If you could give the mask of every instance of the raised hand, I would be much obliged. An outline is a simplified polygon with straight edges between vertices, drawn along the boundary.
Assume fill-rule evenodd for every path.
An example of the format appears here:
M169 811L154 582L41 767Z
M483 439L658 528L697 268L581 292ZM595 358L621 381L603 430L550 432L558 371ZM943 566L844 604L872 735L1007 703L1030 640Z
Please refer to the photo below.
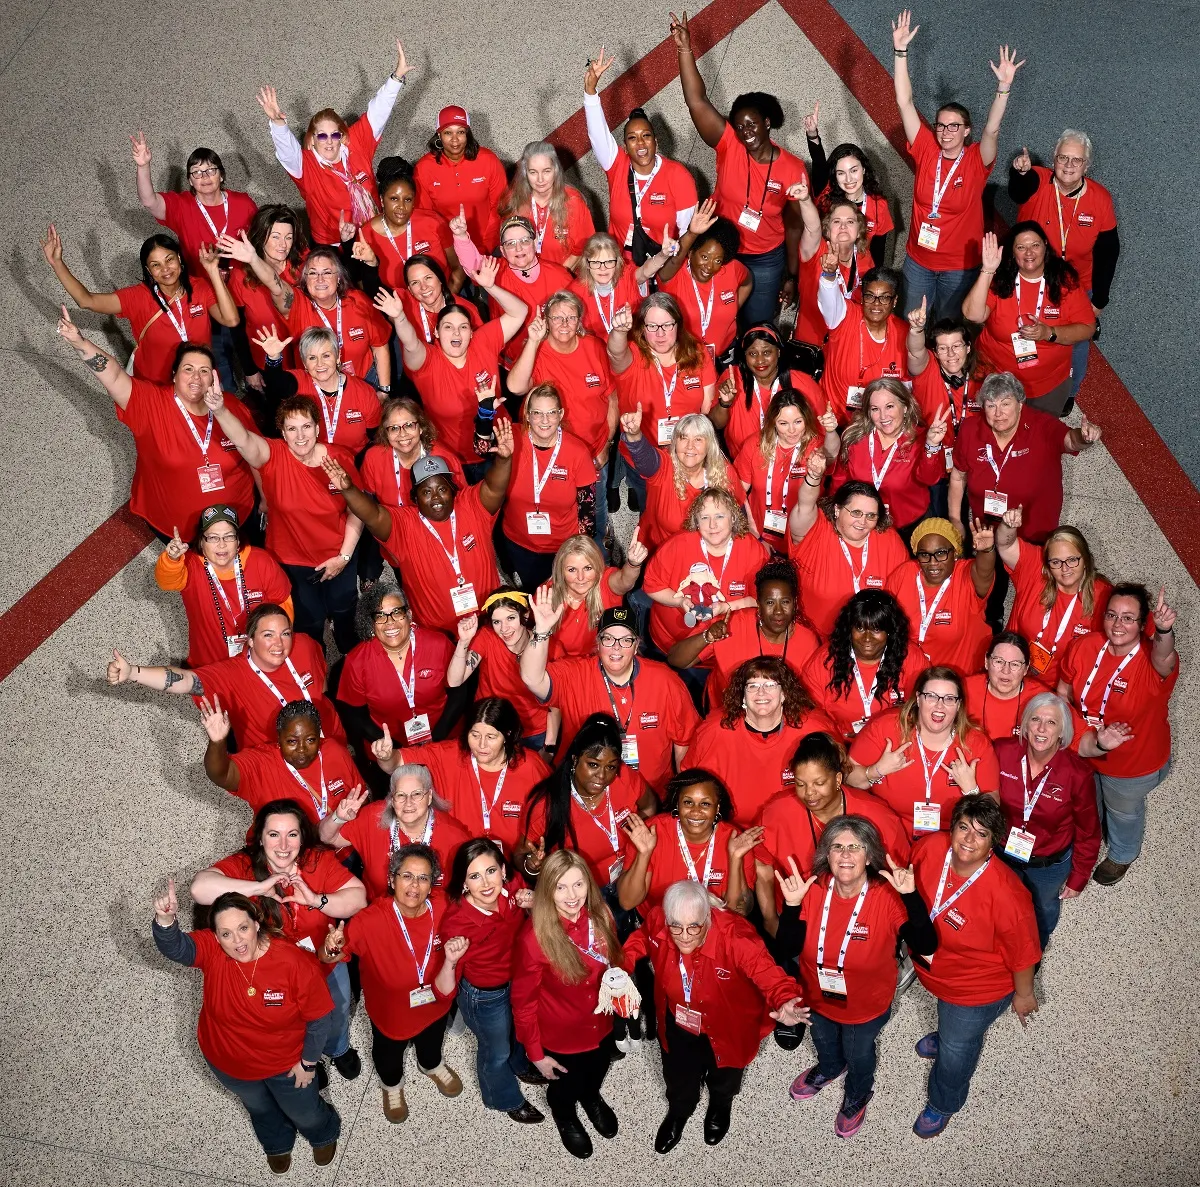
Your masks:
M173 878L168 878L166 894L155 895L154 904L155 917L161 926L167 927L174 922L178 914L178 905L175 884Z
M1000 46L1000 62L999 66L989 61L989 65L1001 88L1010 88L1017 70L1026 64L1026 60L1016 61L1015 52L1010 50L1008 45Z
M730 864L733 865L742 860L750 853L761 840L765 830L760 826L753 826L741 832L735 832L730 835L727 846Z
M152 154L145 137L144 132L140 131L130 137L133 158L137 167L149 167L152 161Z
M635 528L626 551L626 564L636 567L641 567L649 557L649 549L639 538L640 525Z
M321 464L332 485L340 492L348 491L352 484L349 477L340 463L327 454Z
M475 272L471 274L471 278L480 288L487 290L495 286L499 268L500 262L495 256L482 256Z
M688 229L690 233L698 236L712 227L717 220L717 208L714 200L710 198L700 202L691 216Z
M257 101L264 111L270 121L274 123L286 123L286 119L279 105L275 88L265 84L259 90L256 97Z
M1088 446L1097 443L1101 440L1102 432L1100 427L1089 421L1086 415L1083 415L1079 431L1083 440Z
M546 338L548 331L548 323L543 315L540 311L530 320L527 326L527 333L529 340L539 345Z
M796 997L783 1004L778 1010L769 1012L769 1016L774 1020L786 1026L796 1026L809 1023L811 1018L811 1011L803 1005L803 998Z
M546 856L545 839L544 835L539 838L537 846L526 855L525 862L536 873L544 862Z
M1001 522L1008 528L1014 531L1018 531L1023 523L1023 505L1019 505L1006 511L1002 517Z
M177 561L183 557L188 550L188 545L180 538L177 526L173 528L173 538L167 543L165 551L170 558Z
M46 259L52 266L62 260L63 251L61 239L54 224L50 222L45 239L40 240L41 248Z
M217 242L217 248L221 256L248 264L252 263L257 253L244 230L237 237L224 233L219 236Z
M658 842L658 835L656 831L648 828L638 814L634 812L627 817L622 826L640 855L647 855L653 852Z
M79 345L84 341L82 333L72 320L66 306L60 306L61 315L57 325L57 333L73 346Z
M980 760L978 758L968 761L961 747L956 747L956 756L948 765L949 772L964 795L978 794L977 769Z
M613 315L612 330L614 332L628 333L632 329L633 323L633 314L628 304L625 304L615 311Z
M224 741L228 736L230 731L230 719L227 711L223 711L218 697L214 694L211 705L207 698L201 698L199 711L202 723L209 738L214 742Z
M622 434L631 441L637 441L641 435L641 426L643 415L643 407L640 400L635 411L622 414L620 418L620 426Z
M356 818L359 812L369 797L369 790L360 783L335 807L334 814L339 822L346 823Z
M682 16L678 17L673 13L669 13L670 23L670 33L678 52L691 52L690 31L688 25L688 12L683 11Z
M1000 266L1003 256L1003 252L996 235L991 232L986 232L983 237L982 250L982 271L987 272L996 272Z
M819 101L815 101L813 109L810 115L805 116L803 122L807 138L816 140L819 135L818 116L819 118Z
M678 240L672 237L670 223L665 223L661 247L659 253L666 261L678 254L680 245Z
M794 857L789 855L787 859L791 872L786 878L776 869L775 876L780 887L786 904L793 906L799 906L808 890L817 880L815 875L805 880L796 866Z
M1112 751L1135 737L1134 733L1128 724L1121 722L1106 723L1095 730L1098 742L1105 751Z
M133 668L121 653L114 647L112 660L108 663L106 677L110 685L118 685L128 682L132 675Z
M806 478L811 478L818 481L824 478L828 463L827 455L819 449L809 457L806 467Z
M372 247L364 238L363 228L359 226L352 250L352 257L368 267L378 267L378 258Z
M268 359L278 359L282 357L286 348L293 340L291 336L283 340L279 339L275 323L268 328L261 328L254 340L260 347Z
M901 895L912 893L916 888L916 883L913 866L901 867L892 859L891 854L885 854L889 869L879 871L881 876Z
M836 251L832 249L822 255L820 267L823 274L831 278L837 275L839 268L839 258Z
M404 49L401 41L397 38L396 43L397 56L396 61L396 67L392 74L396 79L401 80L411 71L416 67L408 63Z
M895 51L905 50L915 37L919 29L919 25L911 25L912 15L910 10L903 10L895 21L891 23L893 44Z
M339 237L341 242L345 243L355 238L358 230L357 226L352 220L347 218L345 211L339 210Z
M1023 175L1028 173L1033 166L1027 147L1023 146L1020 153L1015 157L1012 163L1013 167Z
M534 620L534 629L541 635L553 630L561 618L565 608L561 605L556 608L553 603L552 585L547 584L538 587L531 602L531 610Z
M330 923L323 944L324 955L333 958L339 957L345 945L345 921L338 921L337 924Z
M1158 594L1153 616L1155 630L1165 632L1173 630L1177 617L1177 613L1167 602L1165 598L1165 586L1161 586Z
M788 187L784 195L790 200L801 202L808 200L810 193L809 187L806 182L799 182Z
M461 239L465 239L469 237L469 233L468 226L465 214L465 208L461 203L459 213L449 220L449 227L453 238Z
M825 410L818 419L819 425L825 433L832 433L837 431L838 426L836 414L830 401L827 401L827 405Z
M224 408L224 399L219 376L215 369L212 375L212 382L204 397L205 406L215 415L220 413Z
M911 310L907 316L910 328L914 331L919 332L923 332L926 326L928 317L927 306L927 298L923 294L920 306Z
M197 255L203 269L210 274L219 269L221 256L216 244L201 244L198 250Z
M385 287L381 286L377 291L373 300L375 307L386 317L395 322L402 322L407 321L402 301L398 293Z
M585 94L596 95L600 78L615 63L615 55L610 56L605 61L605 49L601 46L596 57L589 60L584 79L584 88Z
M995 545L995 532L993 527L977 517L971 520L970 528L976 553L989 551Z
M490 401L493 408L497 406L498 399L497 392L498 377L493 375L485 382L477 384L475 393L478 404L482 405Z
M905 743L898 749L893 749L891 738L886 741L884 751L874 764L878 775L886 777L905 769L913 764L913 759L905 757L911 743Z
M443 946L445 964L453 967L465 955L470 943L468 938L460 936L454 936L447 939Z
M511 898L512 905L520 909L528 910L532 908L534 896L533 891L528 888L522 888L512 893Z
M926 446L932 449L940 447L946 436L949 426L951 411L949 403L937 412L926 433Z
M493 420L493 429L495 442L488 452L493 453L500 458L512 458L515 446L512 423L509 419L505 418Z
M391 759L394 753L394 745L387 723L382 726L383 736L371 743L371 751L373 756L378 762L382 763Z
M458 643L468 648L477 633L479 625L477 615L472 612L458 619L456 626Z

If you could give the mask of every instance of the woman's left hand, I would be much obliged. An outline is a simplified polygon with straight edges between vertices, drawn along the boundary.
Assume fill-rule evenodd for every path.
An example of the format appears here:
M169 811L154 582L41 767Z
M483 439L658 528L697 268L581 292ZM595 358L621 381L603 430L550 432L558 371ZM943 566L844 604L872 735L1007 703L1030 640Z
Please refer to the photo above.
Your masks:
M996 77L1000 88L1010 88L1017 70L1026 64L1026 60L1016 61L1015 56L1015 51L1011 51L1008 46L1000 46L1000 62L999 66L989 61L989 66Z
M926 448L930 447L934 450L941 447L948 430L951 411L948 404L937 412L926 433Z
M640 855L648 855L652 853L658 843L658 835L656 831L648 828L636 812L630 814L623 823L623 827Z
M300 1060L297 1061L287 1074L293 1079L297 1088L300 1089L306 1088L312 1082L316 1071L315 1066L312 1068L305 1068Z
M977 553L990 551L994 547L995 539L995 533L994 528L978 518L974 518L971 522L970 527L974 548Z
M1129 725L1123 722L1115 722L1113 723L1106 723L1099 727L1095 731L1098 742L1103 750L1110 752L1133 739L1135 735Z
M811 1015L810 1009L804 1006L802 998L797 997L785 1002L777 1011L770 1011L769 1016L774 1020L786 1026L795 1026L809 1023Z
M1177 618L1176 611L1170 607L1165 598L1165 585L1160 587L1155 608L1152 617L1156 631L1168 631L1173 629Z
M1012 1011L1017 1014L1023 1027L1027 1027L1030 1017L1039 1010L1039 1004L1034 994L1024 995L1014 993L1012 1001Z
M416 67L409 64L401 41L397 38L396 43L397 56L395 69L392 76L398 80L402 79Z
M488 452L493 453L500 458L511 458L514 451L514 442L512 424L510 420L505 418L493 420L493 429L495 442Z
M350 488L351 482L343 467L333 458L327 454L321 464L331 483L340 491L345 491Z
M799 906L809 889L816 881L815 875L807 879L803 878L793 858L790 854L787 859L792 874L785 878L776 869L775 877L781 889L785 903L791 906Z
M1064 885L1058 896L1061 902L1078 897L1082 892Z
M514 892L511 900L513 905L517 908L527 910L531 909L533 904L534 894L532 890L527 888L523 888Z
M968 761L961 747L956 747L956 756L950 763L948 767L950 774L964 795L971 795L979 793L976 772L979 762L978 758Z
M176 920L178 913L178 906L175 886L173 878L168 878L166 894L155 896L154 907L156 919L161 926L168 927ZM164 918L167 922L163 923Z
M288 878L288 884L292 890L292 897L299 900L303 904L311 908L317 908L320 903L320 896L314 893L307 885L302 875L298 872L292 872Z
M211 274L215 271L219 271L221 256L216 243L206 243L199 246L198 253L198 258L205 271Z
M214 369L211 385L204 397L205 406L216 416L224 410L224 399L219 376Z
M891 854L885 854L889 869L880 871L881 876L901 895L912 893L916 888L915 876L913 866L901 867L892 859Z
M490 256L482 256L479 262L476 271L470 274L473 281L482 289L486 290L495 286L500 261L496 257Z
M453 968L465 954L469 946L470 942L468 938L460 936L453 936L446 940L443 947L445 963Z
M810 192L809 188L806 182L798 182L788 187L784 194L790 200L799 202L803 202L809 198Z
M339 554L326 560L315 567L316 571L323 573L320 581L325 582L337 577L345 568L348 562L344 555Z
M640 525L635 528L626 551L626 564L636 567L640 567L645 564L649 556L649 549L639 538Z
M760 826L754 826L743 831L731 834L728 843L728 852L731 865L741 860L754 849L761 840L765 830Z
M818 139L819 135L819 127L818 123L819 115L819 101L815 101L811 114L805 116L803 121L806 135L809 139Z

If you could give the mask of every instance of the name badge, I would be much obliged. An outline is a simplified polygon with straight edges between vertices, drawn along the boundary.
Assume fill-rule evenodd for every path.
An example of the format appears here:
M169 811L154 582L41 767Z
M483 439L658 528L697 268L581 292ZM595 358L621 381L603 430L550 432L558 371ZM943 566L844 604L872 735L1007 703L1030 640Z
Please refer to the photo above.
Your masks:
M623 857L619 857L611 863L608 869L608 880L609 884L616 882L624 870Z
M1011 338L1014 353L1019 365L1027 366L1037 361L1037 342L1022 337L1019 332L1013 332Z
M673 439L674 432L680 418L678 416L658 419L657 444L660 446L669 446Z
M1031 833L1013 825L1005 846L1005 853L1023 862L1027 862L1031 859L1035 842L1035 836Z
M634 734L626 734L622 736L621 751L621 758L624 763L635 767L639 765L638 737Z
M690 1033L698 1035L702 1033L702 1014L698 1011L693 1010L684 1004L680 1004L675 1007L675 1020L677 1025Z
M944 449L945 464L947 472L952 471L954 467L953 462L953 456L951 450L947 448L948 449Z
M221 464L214 463L197 467L197 471L201 492L206 493L223 490L224 486Z
M1008 496L1006 492L993 490L985 490L984 507L985 514L997 516L1003 516L1008 509Z
M526 512L527 531L530 536L551 536L551 522L549 514L544 512Z
M436 1000L436 996L431 986L422 985L409 991L409 1000L410 1008L415 1008L433 1004Z
M472 583L466 583L450 588L450 595L454 612L460 616L469 613L478 611L476 592Z
M864 717L852 722L851 726L852 732L856 735L867 725L869 718Z
M244 635L236 635L226 638L228 656L231 658L241 655L248 637Z
M761 212L755 211L748 207L744 207L738 219L738 224L743 227L753 232L758 231L761 221Z
M940 238L940 228L935 224L927 222L922 222L918 234L918 245L928 250L936 251L938 247Z
M1047 670L1052 660L1052 653L1041 644L1032 640L1029 645L1031 666L1036 674L1042 674Z
M935 832L940 830L941 805L934 803L927 804L922 801L914 802L913 825L913 832Z
M844 973L836 968L823 968L818 966L817 970L819 986L824 996L843 998L847 997L847 992Z
M421 713L404 722L404 731L407 742L415 744L431 739L431 728L428 713Z
M634 228L632 223L627 232L624 242L624 247L631 247L633 243L634 233Z
M353 362L349 360L344 360L340 366L340 370L345 374L352 377L355 373Z
M1088 725L1094 729L1102 728L1102 718L1096 715L1085 715L1085 720Z
M764 521L764 530L780 534L784 532L786 528L787 517L785 512L781 510L769 510L765 512Z
M861 407L865 388L862 386L849 386L847 389L847 398L846 402L848 408L857 408Z

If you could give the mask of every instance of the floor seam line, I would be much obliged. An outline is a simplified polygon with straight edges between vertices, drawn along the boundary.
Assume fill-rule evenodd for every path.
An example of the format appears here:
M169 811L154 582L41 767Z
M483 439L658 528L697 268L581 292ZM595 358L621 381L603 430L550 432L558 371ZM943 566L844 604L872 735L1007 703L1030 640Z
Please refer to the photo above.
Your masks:
M55 0L51 0L25 36L18 45L0 70L0 80L4 77L27 43L37 31L55 4Z

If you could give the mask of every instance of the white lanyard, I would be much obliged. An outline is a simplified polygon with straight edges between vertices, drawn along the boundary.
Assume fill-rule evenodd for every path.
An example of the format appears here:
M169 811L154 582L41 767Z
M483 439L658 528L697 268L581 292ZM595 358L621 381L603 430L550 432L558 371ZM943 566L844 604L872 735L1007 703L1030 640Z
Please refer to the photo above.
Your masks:
M189 342L186 326L186 316L184 311L182 294L171 301L167 301L162 295L156 284L153 289L159 299L164 312L176 331L182 342ZM179 307L179 319L177 320L170 307L177 303Z
M211 585L217 592L229 613L236 628L237 616L212 565L205 559L204 564ZM246 609L246 602L244 576L239 555L235 554L234 566L235 582L239 604L238 614L244 614Z
M1140 641L1122 660L1108 680L1104 690L1099 710L1098 717L1103 720L1107 704L1113 685L1124 669L1139 654L1141 645ZM1108 641L1100 650L1090 674L1080 694L1080 712L1088 718L1086 699L1109 647Z
M530 438L531 463L533 491L535 507L540 507L540 498L552 474L560 451L563 438L563 431L561 427L557 431L556 443L549 459L544 475L540 474L538 462L538 448Z
M601 300L601 295L598 290L593 290L593 296L601 321L606 333L611 333L615 304L615 288L611 288L609 293L605 294L609 299L609 313L606 317Z
M941 181L943 155L939 152L933 186L931 207L929 217L934 218L938 217L941 202L965 154L965 146L959 153L947 176L944 185Z
M931 770L918 728L915 738L924 773L925 791L925 803L930 804L932 797L932 788L933 778L941 768L950 748L950 743L939 755Z
M882 470L877 470L875 462L875 444L877 432L873 428L868 438L868 447L872 477L876 490L882 492L882 484L889 470L900 442L899 438L894 442L885 455Z
M992 447L990 443L985 446L985 452L986 458L994 473L996 483L999 484L1001 473L1009 458L1015 441L1011 441L1005 451L998 467L992 454Z
M762 402L762 388L756 379L753 380L755 389L755 398L758 409L760 430L765 426L765 415L766 409ZM772 397L779 391L781 384L780 379L777 375L770 388L770 396Z
M345 377L343 373L339 378L338 388L331 419L327 406L328 394L314 384L316 390L317 402L321 410L322 416L326 430L326 437L327 443L332 444L337 430L345 387ZM340 305L339 307L339 346L340 344Z
M532 220L535 230L535 250L540 256L545 235L550 219L550 210L547 206L542 217L539 221L539 213L540 208L536 200L531 198L531 208Z
M872 683L871 693L869 697L862 677L857 658L853 656L853 674L857 688L863 707L865 717L870 718L872 711L872 707L879 681L884 654L881 654L876 670L875 677Z
M712 867L717 828L714 821L713 832L707 847L705 859L703 877L698 876L696 866L691 855L683 833L681 822L677 819L676 824L678 845L686 866L690 880L698 883L703 887L707 888L708 882Z
M342 302L340 296L336 303L336 336L339 352L341 352L343 345L342 322ZM314 300L310 299L311 303L327 329L332 330L334 329L321 306Z
M251 654L247 651L247 661L251 669L279 702L280 706L285 706L289 703L266 674L256 664ZM284 663L300 691L305 701L312 703L312 699L307 688L300 678L291 660L287 656Z
M785 474L781 499L780 509L786 511L789 486L792 469L796 466L803 443L794 446ZM769 512L772 507L773 480L775 468L774 462L767 467L766 490L765 494L766 500L766 508Z
M456 523L456 511L452 511L449 518L452 539L453 551L447 549L440 535L430 522L423 514L419 513L419 518L422 523L439 544L452 567L457 579L457 583L460 587L465 584L461 569L458 553Z
M419 985L424 986L425 982L425 972L428 967L433 947L434 937L436 929L432 905L427 899L426 904L426 911L430 916L430 932L423 961L418 962L413 944L403 917L396 903L393 900L393 909L408 948L413 959L417 974Z
M318 751L318 758L321 794L319 799L309 784L290 763L285 762L288 771L310 796L316 809L319 819L324 820L328 814L328 793L323 771L323 755Z
M860 583L866 572L868 563L869 537L864 541L862 548L862 563L859 572L855 575L853 562L848 548L844 540L839 535L839 544L849 567L855 593L860 592Z
M214 416L210 410L207 415L206 431L202 440L191 416L180 399L176 394L175 402L192 436L203 455L206 465L208 461L208 451L213 431Z
M403 673L400 668L394 668L409 708L415 710L416 669L415 654L417 640L415 627L411 627L410 631L409 650L409 668L411 675L411 681L406 683Z
M397 493L397 506L403 506L403 496L401 480L401 471L400 456L397 450L393 448L393 462ZM418 458L427 456L427 452L422 445Z
M193 196L200 211L211 231L215 240L228 229L229 203L227 193L222 192L222 202L224 213L224 224L219 232L206 207L194 193Z
M694 277L689 260L686 266L689 279L692 285L699 313L701 336L707 334L712 315L715 293L715 277L709 281L710 285L707 306L702 302L699 288Z
M718 579L718 585L724 593L723 585L725 573L734 548L734 542L732 536L728 542L727 550L724 555L720 577ZM700 547L705 561L709 563L709 568L712 569L711 561L706 543L703 539L700 539ZM715 576L715 570L713 570Z
M1058 644L1064 634L1080 595L1074 594L1066 608L1060 621L1051 646L1049 650L1052 656L1055 652ZM1053 606L1050 606L1045 612L1040 630L1035 641L1040 643L1049 623Z
M663 369L657 358L654 358L654 364L659 376L663 391L667 415L670 415L672 397L675 390L679 375L679 368L677 364L675 370L668 388Z
M1032 316L1036 320L1040 319L1045 295L1045 276L1038 279L1038 295L1035 310ZM1021 278L1019 273L1015 280L1015 294L1018 316L1021 316Z
M923 576L919 571L916 575L916 581L921 617L918 638L919 643L923 643L941 600L951 585L953 578L953 574L942 582L932 603L927 610Z
M1040 781L1036 784L1031 797L1028 780L1028 769L1027 756L1022 756L1021 765L1023 792L1023 822L1027 825L1050 774L1049 765L1044 771Z
M662 157L656 153L654 166L651 172L640 187L638 174L633 171L633 185L635 200L633 215L635 219L640 221L642 202L662 164Z
M424 340L428 344L432 344L433 338L433 328L428 319L427 313L423 305L418 302L418 307L421 317Z
M840 972L844 969L846 953L869 889L869 879L865 879L850 917L839 949L836 968ZM820 924L816 954L816 963L818 968L825 968L825 940L832 898L834 893L834 887L832 879L826 892Z
M383 219L383 229L388 240L402 262L406 262L413 255L413 241L411 219L406 225L406 251L402 253L391 231L385 215Z
M483 823L485 833L490 832L491 820L491 812L500 798L508 770L507 763L501 771L497 780L495 791L490 806L488 803L482 786L477 759L473 754L470 760L480 794Z
M605 792L605 800L609 822L607 826L587 809L586 805L572 782L571 795L578 805L599 830L605 833L614 852L619 851L620 847L620 838L613 808L609 788Z
M586 949L580 945L571 937L571 941L580 952L608 968L609 962L606 954L600 952L595 949L595 943L594 922L589 914L588 919L588 940Z
M390 835L391 842L389 856L394 853L401 847L400 836L400 826L398 820L394 820L391 826ZM428 811L426 824L421 843L425 845L430 845L434 829L434 811L431 807Z
M696 969L689 978L687 973L682 955L679 956L679 969L683 996L685 1004L690 1007L692 989L695 979Z
M930 920L934 921L957 901L986 870L990 864L991 856L943 903L942 899L948 878L952 857L952 851L948 850L946 856L935 899L930 913Z

